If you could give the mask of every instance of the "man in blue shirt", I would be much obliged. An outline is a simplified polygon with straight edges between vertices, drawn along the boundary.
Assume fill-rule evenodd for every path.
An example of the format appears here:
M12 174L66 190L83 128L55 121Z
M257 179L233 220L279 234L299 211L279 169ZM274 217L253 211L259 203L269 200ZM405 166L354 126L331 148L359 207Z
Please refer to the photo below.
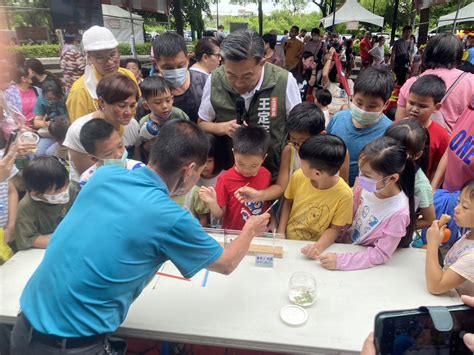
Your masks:
M358 162L361 151L367 144L384 135L385 131L392 123L382 112L387 104L392 92L394 84L393 80L389 72L371 67L363 70L356 79L354 86L354 93L351 104L351 109L338 112L330 122L327 128L328 133L336 135L343 139L348 149L350 158L349 175L349 185L353 186L356 178L359 172Z
M20 299L22 312L17 319L12 335L12 354L107 354L109 349L108 333L115 332L124 320L131 304L155 274L163 262L170 259L185 277L191 277L203 268L226 274L232 272L245 255L254 236L264 231L269 219L268 213L249 219L238 238L224 250L218 243L203 231L197 219L171 200L169 195L181 195L187 193L196 183L204 167L209 146L206 135L192 122L175 120L163 125L159 138L151 150L149 166L132 171L113 166L100 168L81 192L71 209L53 235L42 262L27 284Z

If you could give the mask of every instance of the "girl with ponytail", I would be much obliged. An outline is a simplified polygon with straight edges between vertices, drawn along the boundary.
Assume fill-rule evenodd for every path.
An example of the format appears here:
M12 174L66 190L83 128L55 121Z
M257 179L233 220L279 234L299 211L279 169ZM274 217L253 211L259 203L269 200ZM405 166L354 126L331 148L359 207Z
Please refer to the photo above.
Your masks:
M319 257L322 266L328 269L353 270L368 268L387 262L398 247L407 247L411 242L415 224L414 195L415 167L404 146L394 139L389 137L381 137L365 146L359 158L359 176L356 180L354 191L354 219L351 227L347 230L346 234L354 244L366 246L366 250L355 253L330 253L324 254Z

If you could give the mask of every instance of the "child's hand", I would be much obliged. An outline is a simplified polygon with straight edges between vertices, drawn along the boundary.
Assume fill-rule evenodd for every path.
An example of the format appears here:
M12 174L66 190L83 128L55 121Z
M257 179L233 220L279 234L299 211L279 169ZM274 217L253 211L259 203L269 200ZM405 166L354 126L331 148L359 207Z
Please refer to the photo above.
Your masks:
M325 254L320 256L319 258L320 260L321 266L329 270L334 270L336 269L336 265L337 257L336 253L328 253L330 254Z
M8 244L10 244L14 239L14 224L13 226L9 226L7 225L4 230L4 241Z
M201 200L207 203L209 203L213 202L217 200L217 195L215 189L212 187L208 187L202 186L199 191L199 196Z
M316 243L313 244L309 244L304 247L301 249L301 253L307 257L307 258L314 259L318 259L320 256L321 252Z
M446 225L444 225L440 228L437 220L435 220L430 227L427 232L427 241L428 245L433 245L437 247L438 247L442 244L444 237L444 232L446 228Z
M256 202L261 201L260 192L261 191L259 191L247 186L245 186L240 188L234 192L234 196L242 203L252 202Z

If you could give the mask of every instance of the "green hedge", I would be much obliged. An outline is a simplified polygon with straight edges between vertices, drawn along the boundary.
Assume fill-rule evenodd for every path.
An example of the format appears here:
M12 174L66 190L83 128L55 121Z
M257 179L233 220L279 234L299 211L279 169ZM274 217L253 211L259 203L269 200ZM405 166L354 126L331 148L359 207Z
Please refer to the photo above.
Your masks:
M60 52L60 46L57 44L46 44L42 45L26 45L14 48L15 51L24 54L28 58L41 58L54 57L58 57Z
M59 57L60 51L60 46L57 44L46 44L42 45L26 45L14 48L14 51L19 52L23 54L28 58L40 58ZM151 43L145 43L143 44L137 44L136 47L138 55L150 55ZM131 48L130 44L125 43L121 43L119 46L119 50L122 55L131 55Z

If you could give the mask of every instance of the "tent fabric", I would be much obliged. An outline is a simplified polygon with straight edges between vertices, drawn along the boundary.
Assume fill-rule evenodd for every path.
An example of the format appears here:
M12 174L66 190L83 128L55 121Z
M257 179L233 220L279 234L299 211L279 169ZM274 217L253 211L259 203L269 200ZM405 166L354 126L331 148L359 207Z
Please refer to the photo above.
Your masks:
M351 22L355 21L369 23L382 27L383 27L384 19L383 17L376 15L372 13L359 4L357 0L348 0L335 12L335 24ZM332 26L333 22L333 14L331 13L326 17L321 20L324 28Z
M471 2L471 3L464 7L459 9L459 12L457 17L457 21L458 23L465 22L474 22L474 2ZM440 17L438 21L438 27L443 27L448 25L452 25L456 16L456 11L455 11L451 13Z
M123 42L130 43L132 34L132 26L130 16L130 12L119 7L118 6L102 4L102 9L104 22L104 26L110 30L114 35L118 42ZM132 13L134 34L135 34L135 43L144 43L143 20L142 16Z

